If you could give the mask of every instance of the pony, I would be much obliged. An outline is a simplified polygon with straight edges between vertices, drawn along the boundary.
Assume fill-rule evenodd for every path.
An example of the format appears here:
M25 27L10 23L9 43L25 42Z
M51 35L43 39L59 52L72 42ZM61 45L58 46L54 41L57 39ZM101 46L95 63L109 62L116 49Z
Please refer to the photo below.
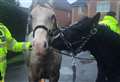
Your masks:
M31 49L30 54L27 63L28 68L28 72L29 82L42 82L46 81L43 79L49 79L49 82L58 82L60 73L59 68L60 70L61 61L61 57L57 52L56 54L56 50L52 48L50 44L51 42L52 33L57 27L55 14L50 4L42 4L36 3L38 4L33 4L30 14L30 23L32 28L32 32L30 34L29 38L31 38L32 42L32 51Z
M52 45L55 48L59 50L66 50L71 51L71 50L77 53L80 50L87 50L91 51L92 54L95 58L97 62L98 72L98 73L97 77L96 82L120 82L120 36L116 33L110 30L108 26L104 25L100 25L98 24L100 17L100 13L98 13L93 17L89 18L89 17L84 18L83 20L79 21L75 24L71 26L70 27L60 31L56 31L58 32L54 35L58 36L53 40Z

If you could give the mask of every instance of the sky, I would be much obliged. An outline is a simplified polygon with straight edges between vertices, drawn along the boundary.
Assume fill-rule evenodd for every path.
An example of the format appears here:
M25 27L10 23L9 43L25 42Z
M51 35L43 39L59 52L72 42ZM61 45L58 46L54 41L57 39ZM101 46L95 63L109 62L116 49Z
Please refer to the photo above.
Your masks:
M23 7L29 7L31 4L32 0L18 0L20 1L20 5ZM77 0L66 0L70 3L72 3L76 1Z

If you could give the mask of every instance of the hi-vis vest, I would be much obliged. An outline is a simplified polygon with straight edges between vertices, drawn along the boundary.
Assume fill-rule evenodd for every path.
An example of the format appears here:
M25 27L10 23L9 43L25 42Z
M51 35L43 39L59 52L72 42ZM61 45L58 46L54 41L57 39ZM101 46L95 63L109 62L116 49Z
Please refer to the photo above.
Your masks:
M31 44L30 42L18 42L12 37L10 32L9 31L6 27L7 26L4 26L1 22L0 25L0 72L2 77L6 76L5 75L6 67L7 62L6 64L6 58L7 50L9 50L17 52L23 51L29 49L29 48Z
M118 22L114 17L110 16L105 16L102 21L99 22L99 24L107 25L109 27L107 28L111 28L109 29L116 33L120 35L120 28Z

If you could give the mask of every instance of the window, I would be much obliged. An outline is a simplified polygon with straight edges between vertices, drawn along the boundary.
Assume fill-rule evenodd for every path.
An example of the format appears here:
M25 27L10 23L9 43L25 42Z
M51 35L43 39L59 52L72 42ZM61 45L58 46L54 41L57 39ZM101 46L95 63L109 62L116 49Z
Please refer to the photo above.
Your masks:
M83 10L82 7L78 7L78 15L82 15L83 14Z
M120 0L117 5L117 17L120 22Z
M97 3L96 12L109 12L110 10L110 2L106 0L101 0L103 1L100 1Z

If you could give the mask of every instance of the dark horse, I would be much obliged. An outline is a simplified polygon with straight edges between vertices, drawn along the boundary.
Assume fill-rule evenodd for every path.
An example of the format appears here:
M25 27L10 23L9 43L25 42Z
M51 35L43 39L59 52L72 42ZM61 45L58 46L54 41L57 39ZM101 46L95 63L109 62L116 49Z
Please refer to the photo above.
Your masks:
M86 18L79 22L62 31L62 36L61 34L56 38L54 39L52 44L54 48L61 50L70 50L77 51L75 50L80 48L78 48L85 40L83 40L88 38L88 36L90 36L92 37L89 37L88 42L86 42L84 46L82 46L82 50L90 50L91 52L94 56L96 58L98 70L98 75L96 81L97 82L120 82L120 36L112 31L106 26L102 25L98 25L98 22L100 17L100 13L99 13L92 18ZM66 43L66 42L71 44L71 47L68 47Z
M59 73L61 62L61 57L58 53L57 54L55 49L51 48L50 44L49 44L51 39L53 30L57 27L56 23L56 19L55 14L53 9L50 5L46 3L47 4L42 4L42 5L38 3L35 4L34 3L30 13L32 28L33 30L31 36L28 38L33 38L31 39L33 44L28 63L29 73L29 82L43 82L45 81L41 79L49 79L49 82L58 82L59 78L60 72Z

